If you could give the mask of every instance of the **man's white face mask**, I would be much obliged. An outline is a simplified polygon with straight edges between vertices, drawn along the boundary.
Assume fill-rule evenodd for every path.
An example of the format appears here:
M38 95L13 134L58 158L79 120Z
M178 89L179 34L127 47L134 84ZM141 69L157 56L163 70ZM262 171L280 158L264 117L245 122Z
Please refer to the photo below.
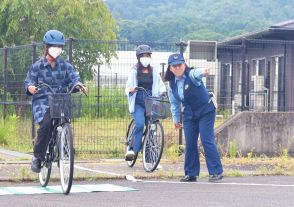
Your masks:
M151 57L141 57L140 59L140 63L145 67L147 67L151 62Z
M61 55L63 51L63 49L59 47L50 47L48 50L49 55L53 57L55 59Z

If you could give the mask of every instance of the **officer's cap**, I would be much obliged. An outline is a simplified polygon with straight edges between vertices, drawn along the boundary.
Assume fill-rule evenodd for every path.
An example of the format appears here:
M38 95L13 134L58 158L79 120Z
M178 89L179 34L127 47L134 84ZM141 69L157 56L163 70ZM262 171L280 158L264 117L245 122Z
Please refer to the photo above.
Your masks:
M185 61L183 55L176 53L177 54L173 54L169 56L168 61L168 65L176 65L185 63Z

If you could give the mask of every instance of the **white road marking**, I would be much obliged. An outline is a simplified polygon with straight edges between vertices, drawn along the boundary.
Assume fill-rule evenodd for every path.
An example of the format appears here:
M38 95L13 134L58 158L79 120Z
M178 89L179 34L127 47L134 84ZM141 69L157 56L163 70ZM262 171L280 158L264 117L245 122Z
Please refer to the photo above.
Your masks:
M83 167L76 165L73 166L78 169L87 171L94 172L102 174L105 174L117 176L124 176L124 175L116 173L107 172L105 171L95 170Z
M246 186L260 186L277 187L294 187L294 184L273 184L267 183L263 184L259 183L238 183L234 182L230 183L226 182L218 182L214 183L206 182L188 182L170 181L142 181L140 182L149 183L158 183L175 184L192 184L209 185L229 185Z
M127 175L109 172L104 171L96 170L91 169L75 165L73 166L76 168L82 170L99 173L102 174L106 174L110 175L119 176L125 177L128 181L134 182L149 183L155 183L174 184L188 184L207 185L227 185L246 186L256 186L275 187L294 187L294 184L278 184L264 183L266 184L258 183L246 183L226 182L218 182L214 183L206 182L187 182L173 181L169 181L151 180L147 180L137 179L133 176L131 175Z
M88 168L83 167L76 165L73 166L78 169L87 171L92 172L103 174L111 175L116 176L120 176L124 177L129 181L135 182L140 181L142 180L139 180L130 175L126 175L115 173L107 172L105 171L95 170Z

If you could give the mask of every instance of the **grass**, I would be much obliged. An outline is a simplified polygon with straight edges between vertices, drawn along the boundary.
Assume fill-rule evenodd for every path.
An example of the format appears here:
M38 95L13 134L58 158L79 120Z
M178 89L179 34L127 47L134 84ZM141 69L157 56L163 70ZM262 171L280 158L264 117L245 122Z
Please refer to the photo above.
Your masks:
M246 157L232 158L224 157L222 158L222 162L224 166L234 166L238 169L235 170L247 171L249 174L254 175L294 175L294 158L290 157L285 158L285 156L269 157L267 157L263 155L264 156L250 158Z

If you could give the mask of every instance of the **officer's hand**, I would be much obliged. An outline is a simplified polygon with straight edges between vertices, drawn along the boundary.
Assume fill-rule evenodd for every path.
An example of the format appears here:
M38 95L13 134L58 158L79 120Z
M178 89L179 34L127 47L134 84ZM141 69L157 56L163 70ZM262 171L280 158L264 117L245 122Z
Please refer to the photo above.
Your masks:
M209 75L210 71L210 69L208 68L204 68L203 71L203 76L205 77Z
M183 126L179 121L178 123L174 123L174 125L175 129L179 129L183 127Z
M38 92L38 88L32 85L31 84L28 88L29 93L34 94Z

